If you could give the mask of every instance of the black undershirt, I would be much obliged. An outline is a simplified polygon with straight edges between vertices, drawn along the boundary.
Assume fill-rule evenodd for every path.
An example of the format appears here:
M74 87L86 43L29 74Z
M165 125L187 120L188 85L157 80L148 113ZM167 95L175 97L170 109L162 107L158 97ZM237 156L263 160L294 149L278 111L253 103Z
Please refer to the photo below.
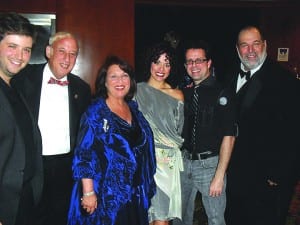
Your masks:
M33 132L32 121L30 115L27 108L26 108L25 104L16 90L8 85L0 78L0 87L4 92L10 104L14 114L14 117L22 135L25 146L25 158L24 179L24 183L30 180L33 176L35 168L34 163L34 155L35 157Z

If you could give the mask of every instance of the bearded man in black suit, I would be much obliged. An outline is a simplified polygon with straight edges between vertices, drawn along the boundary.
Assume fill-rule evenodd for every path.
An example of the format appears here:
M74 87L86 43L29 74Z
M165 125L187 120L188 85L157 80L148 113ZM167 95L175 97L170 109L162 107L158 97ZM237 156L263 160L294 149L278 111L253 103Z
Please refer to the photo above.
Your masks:
M227 198L226 218L229 225L284 225L291 196L296 179L295 175L299 158L299 144L295 130L299 124L299 94L299 82L287 71L267 57L267 44L260 30L253 26L248 26L239 31L236 47L241 63L237 70L231 74L236 74L230 85L231 90L237 94L238 110L239 135L236 141L228 171Z
M13 81L26 98L38 123L42 136L43 152L44 174L44 188L41 202L36 210L36 221L32 225L66 225L72 187L72 167L73 151L75 146L78 127L81 115L85 110L90 102L91 94L90 86L77 76L71 73L76 61L79 49L77 41L72 34L65 32L58 32L49 38L49 44L46 48L46 55L48 59L48 63L44 64L28 65L21 73L17 75Z

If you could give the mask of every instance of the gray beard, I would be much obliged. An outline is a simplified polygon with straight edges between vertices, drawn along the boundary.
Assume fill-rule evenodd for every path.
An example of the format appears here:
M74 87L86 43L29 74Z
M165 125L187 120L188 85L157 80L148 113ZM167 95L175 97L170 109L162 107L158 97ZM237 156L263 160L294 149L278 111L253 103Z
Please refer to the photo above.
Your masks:
M238 51L238 54L242 64L248 69L251 70L256 68L263 63L267 56L266 50L264 50L261 56L258 56L257 61L254 63L249 63L249 61L241 57L241 55L240 55Z

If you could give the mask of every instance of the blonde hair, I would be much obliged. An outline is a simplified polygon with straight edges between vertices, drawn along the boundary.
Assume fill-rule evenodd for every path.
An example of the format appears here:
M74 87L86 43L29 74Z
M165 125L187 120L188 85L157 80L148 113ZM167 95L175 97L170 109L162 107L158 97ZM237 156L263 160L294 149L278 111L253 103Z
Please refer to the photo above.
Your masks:
M55 42L64 38L71 38L75 40L78 47L79 49L79 45L77 40L74 35L68 32L61 31L63 32L58 32L53 35L49 38L49 44L50 46Z

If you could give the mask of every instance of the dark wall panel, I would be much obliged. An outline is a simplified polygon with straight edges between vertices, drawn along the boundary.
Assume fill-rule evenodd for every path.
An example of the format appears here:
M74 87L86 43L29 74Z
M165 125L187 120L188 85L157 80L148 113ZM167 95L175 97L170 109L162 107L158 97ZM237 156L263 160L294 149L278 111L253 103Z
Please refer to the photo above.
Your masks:
M299 12L300 10L300 6L298 7L291 7L273 8L263 9L262 12L263 17L262 21L262 25L266 33L267 39L269 40L267 44L268 46L268 51L272 58L276 59L277 57L278 48L289 48L289 62L280 62L282 65L292 71L296 68L300 74L300 16Z
M80 54L78 59L78 63L81 75L92 84L94 83L95 76L100 66L103 62L106 56L110 54L115 54L124 58L133 64L134 60L134 1L122 0L99 1L95 0L85 1L78 1L75 5L73 0L63 0L61 1L57 1L57 29L70 31L76 35L80 43Z
M28 13L54 13L56 10L56 0L1 0L0 3L0 10L3 11L10 11Z
M270 1L261 5L247 3L247 5L237 1L233 4L225 6L221 4L213 7L201 4L191 5L188 3L184 6L181 0L182 5L151 4L136 4L135 12L136 16L135 21L136 39L135 43L136 51L135 55L137 68L139 75L144 70L142 53L146 46L163 39L165 34L173 29L182 39L203 39L207 41L212 45L213 51L213 60L217 75L220 80L226 80L231 78L224 76L225 72L235 63L239 62L236 51L235 44L237 34L241 27L248 25L255 25L263 28L267 40L268 54L276 61L278 48L289 48L290 53L288 62L279 62L285 67L292 71L297 68L299 74L300 66L300 41L299 43L300 35L300 3L282 3L277 0L275 5ZM184 71L181 67L182 71L178 76L183 76ZM183 68L183 61L179 63ZM137 77L142 80L144 77Z
M74 71L85 80L94 88L94 83L98 69L108 54L115 54L124 58L132 64L134 63L134 0L112 0L108 1L98 0L79 1L67 0L42 0L11 0L9 1L0 1L0 11L14 11L24 13L56 13L56 31L68 31L72 33L78 38L80 45L80 53L78 57L78 61Z

